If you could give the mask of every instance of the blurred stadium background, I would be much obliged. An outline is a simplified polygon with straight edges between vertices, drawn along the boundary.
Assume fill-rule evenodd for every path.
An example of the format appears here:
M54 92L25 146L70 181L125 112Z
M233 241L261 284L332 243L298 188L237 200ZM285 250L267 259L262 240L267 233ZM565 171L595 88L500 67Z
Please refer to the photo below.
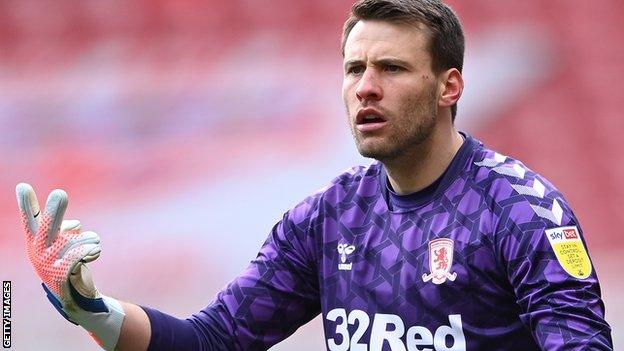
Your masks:
M14 197L14 185L21 180L33 184L42 202L52 188L62 187L70 193L69 217L81 219L84 228L98 231L103 239L103 256L92 267L99 287L104 293L184 316L202 308L252 258L281 213L354 163L369 162L358 157L348 132L340 99L341 67L339 36L351 0L232 0L228 1L170 0L6 0L0 1L0 236L0 279L13 281L13 350L97 350L86 333L66 323L49 305L25 257ZM624 314L621 258L624 254L624 155L619 148L624 122L620 111L624 98L620 85L624 75L624 2L613 0L506 1L494 0L449 0L462 19L467 33L466 92L460 104L458 124L490 146L518 158L553 181L568 197L581 221L601 281L616 348L624 347ZM325 349L318 318L272 350L312 351Z

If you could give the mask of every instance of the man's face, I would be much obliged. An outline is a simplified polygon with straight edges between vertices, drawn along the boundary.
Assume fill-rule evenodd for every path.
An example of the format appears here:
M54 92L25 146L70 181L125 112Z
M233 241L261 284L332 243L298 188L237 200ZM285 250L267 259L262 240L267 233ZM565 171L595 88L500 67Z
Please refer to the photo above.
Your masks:
M364 156L384 161L394 160L425 141L432 132L437 121L438 91L436 77L431 68L431 58L427 48L428 37L424 31L412 25L379 21L360 21L352 29L345 44L344 57L344 75L342 93L348 116L349 124L359 152Z

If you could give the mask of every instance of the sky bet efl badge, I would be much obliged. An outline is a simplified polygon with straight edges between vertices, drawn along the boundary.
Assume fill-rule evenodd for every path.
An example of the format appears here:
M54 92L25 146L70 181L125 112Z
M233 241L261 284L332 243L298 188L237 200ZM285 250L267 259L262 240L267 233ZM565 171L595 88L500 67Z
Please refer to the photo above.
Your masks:
M591 263L586 250L581 240L577 226L569 226L550 229L546 230L546 234L560 264L568 274L579 279L585 279L591 274L592 270Z

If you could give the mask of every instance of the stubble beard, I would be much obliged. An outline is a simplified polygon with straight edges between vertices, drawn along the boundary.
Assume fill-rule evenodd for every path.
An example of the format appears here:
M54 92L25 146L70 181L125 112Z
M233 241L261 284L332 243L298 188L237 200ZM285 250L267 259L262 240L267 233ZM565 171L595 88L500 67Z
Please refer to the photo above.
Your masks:
M365 142L364 137L358 132L355 123L351 123L350 128L358 151L362 156L375 159L384 163L388 163L399 159L416 149L429 139L435 127L437 119L437 106L435 92L432 88L429 93L422 99L411 99L404 104L404 106L397 114L404 117L399 120L395 118L388 121L387 127L389 131L384 131L386 135L382 140L375 140L375 142Z

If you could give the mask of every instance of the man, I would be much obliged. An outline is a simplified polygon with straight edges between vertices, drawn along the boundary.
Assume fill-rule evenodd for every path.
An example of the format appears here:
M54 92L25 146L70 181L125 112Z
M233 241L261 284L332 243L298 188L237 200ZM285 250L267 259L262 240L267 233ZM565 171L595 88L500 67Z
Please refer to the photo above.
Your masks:
M455 129L456 105L463 91L462 74L464 40L460 23L452 10L437 0L359 0L354 6L343 32L344 81L343 98L356 146L362 155L378 160L367 167L357 167L338 176L330 185L296 205L276 224L255 260L203 310L184 321L152 309L122 302L98 293L84 264L100 256L99 237L93 232L81 232L78 221L62 221L68 198L62 190L53 191L42 214L31 186L18 184L17 195L27 238L28 255L53 304L68 319L85 327L106 350L265 350L322 312L328 350L612 350L612 343L597 280L577 220L559 190L518 161L489 150L472 137Z

